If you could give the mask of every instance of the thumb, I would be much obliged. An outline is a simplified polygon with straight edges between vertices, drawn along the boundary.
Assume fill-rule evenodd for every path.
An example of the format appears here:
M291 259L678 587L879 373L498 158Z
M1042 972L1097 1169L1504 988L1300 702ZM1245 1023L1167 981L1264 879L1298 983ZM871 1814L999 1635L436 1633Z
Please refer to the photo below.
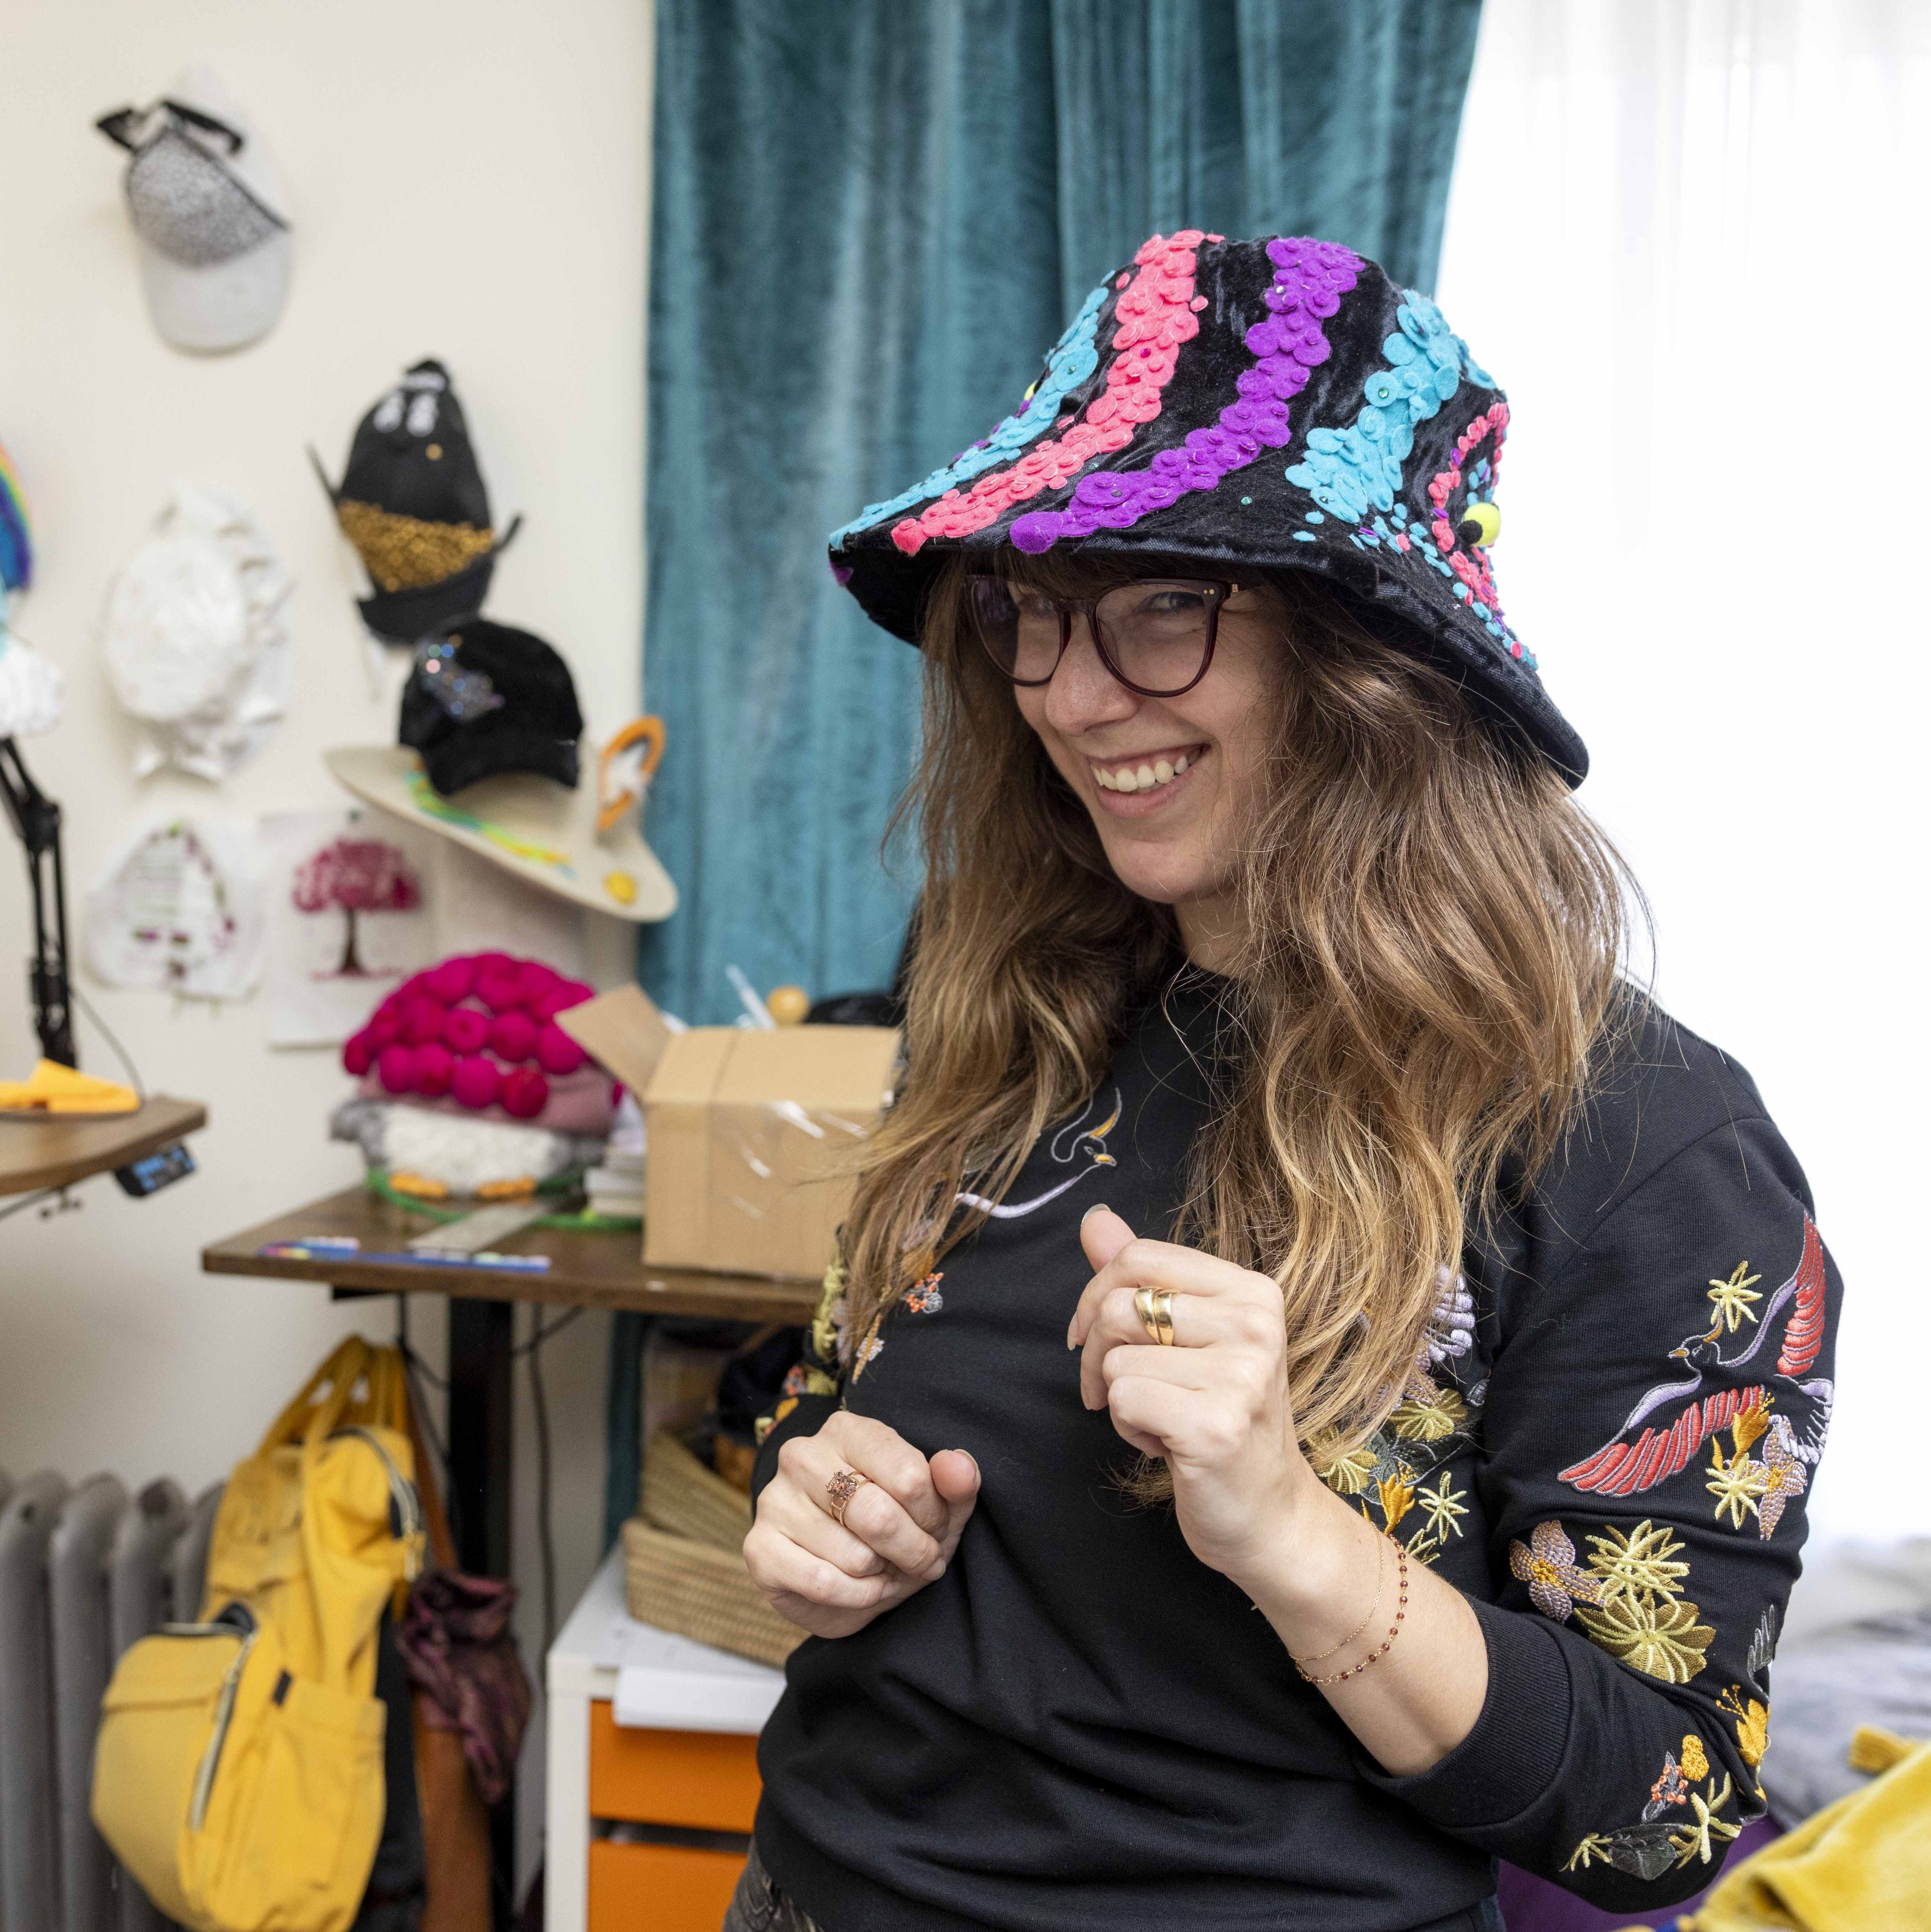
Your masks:
M981 1480L978 1464L969 1453L960 1449L937 1451L929 1460L929 1469L935 1491L949 1510L955 1512L959 1504L970 1503L977 1496Z
M1134 1231L1122 1216L1103 1204L1097 1204L1088 1210L1080 1226L1080 1239L1086 1256L1096 1274L1105 1267L1134 1238Z

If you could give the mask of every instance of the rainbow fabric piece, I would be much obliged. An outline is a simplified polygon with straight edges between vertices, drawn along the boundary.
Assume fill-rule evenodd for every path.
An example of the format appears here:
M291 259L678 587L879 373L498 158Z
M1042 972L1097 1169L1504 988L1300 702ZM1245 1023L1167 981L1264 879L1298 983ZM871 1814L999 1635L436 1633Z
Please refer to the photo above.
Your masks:
M31 526L16 466L4 446L0 446L0 583L7 592L28 588L31 583L33 554Z

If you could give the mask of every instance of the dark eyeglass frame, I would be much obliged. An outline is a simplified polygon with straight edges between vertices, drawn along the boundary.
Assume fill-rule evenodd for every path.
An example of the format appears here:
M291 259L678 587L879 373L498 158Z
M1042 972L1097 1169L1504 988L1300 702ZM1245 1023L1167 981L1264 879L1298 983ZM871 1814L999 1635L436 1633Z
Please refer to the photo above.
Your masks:
M1072 641L1073 616L1084 616L1096 650L1108 674L1126 688L1141 697L1161 698L1180 696L1196 687L1210 669L1216 644L1219 616L1225 604L1243 587L1231 580L1204 578L1158 577L1141 580L1218 592L1209 606L1206 638L1201 665L1192 678L1180 686L1156 690L1135 682L1125 674L1111 652L1097 614L1097 604L1115 590L1131 587L1127 584L1111 586L1099 598L1048 598L1059 618L1059 645L1052 668L1044 678L1023 679L1000 662L970 604L975 587L982 582L1000 585L1011 594L1009 580L988 570L971 573L967 578L968 620L987 656L1012 683L1024 688L1038 688L1050 683Z

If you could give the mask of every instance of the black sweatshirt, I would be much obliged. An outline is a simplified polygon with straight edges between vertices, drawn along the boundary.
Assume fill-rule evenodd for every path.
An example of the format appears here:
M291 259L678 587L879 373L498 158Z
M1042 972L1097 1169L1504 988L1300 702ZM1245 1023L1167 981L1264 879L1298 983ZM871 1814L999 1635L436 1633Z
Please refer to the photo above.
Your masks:
M865 1335L847 1332L838 1273L758 1460L760 1488L789 1435L814 1432L838 1404L887 1423L922 1450L968 1450L983 1474L979 1503L944 1576L850 1637L804 1642L761 1742L757 1846L775 1882L831 1932L994 1926L1024 1932L1402 1932L1458 1917L1492 1892L1497 1856L1551 1878L1611 1911L1649 1917L1709 1882L1741 1825L1763 1810L1755 1773L1767 1738L1768 1667L1804 1534L1804 1495L1828 1425L1838 1279L1816 1236L1806 1181L1743 1070L1651 1007L1603 1073L1563 1154L1468 1252L1390 1424L1324 1478L1468 1594L1489 1646L1489 1693L1475 1729L1440 1765L1414 1778L1385 1775L1293 1666L1271 1628L1234 1585L1192 1556L1170 1510L1132 1506L1117 1484L1135 1459L1105 1413L1085 1410L1064 1332L1090 1272L1077 1236L1084 1209L1105 1201L1144 1234L1170 1232L1190 1148L1213 1102L1202 1066L1216 1034L1217 983L1193 976L1135 1016L1113 1070L1084 1109L1044 1135L993 1218Z

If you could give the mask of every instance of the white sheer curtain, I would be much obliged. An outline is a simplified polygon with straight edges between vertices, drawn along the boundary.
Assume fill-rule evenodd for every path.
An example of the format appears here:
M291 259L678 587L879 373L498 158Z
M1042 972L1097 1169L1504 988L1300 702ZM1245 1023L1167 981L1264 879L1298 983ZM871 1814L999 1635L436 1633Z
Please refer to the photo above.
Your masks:
M1446 313L1511 396L1497 574L1507 610L1595 760L1582 797L1624 850L1654 904L1657 993L1681 1020L1738 1055L1804 1162L1848 1287L1833 1442L1812 1508L1822 1536L1931 1532L1931 1201L1926 894L1931 643L1924 590L1931 559L1931 4L1895 0L1487 0L1456 164L1438 293Z

